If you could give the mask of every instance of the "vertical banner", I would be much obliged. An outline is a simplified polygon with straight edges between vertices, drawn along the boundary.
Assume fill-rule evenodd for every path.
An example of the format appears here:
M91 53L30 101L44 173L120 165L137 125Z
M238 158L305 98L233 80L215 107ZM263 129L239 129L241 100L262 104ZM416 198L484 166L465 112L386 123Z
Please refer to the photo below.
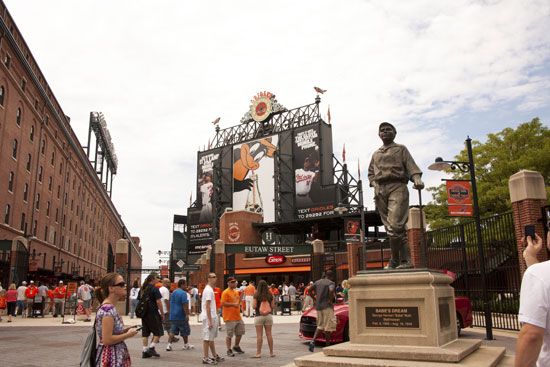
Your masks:
M220 149L216 149L198 153L197 180L197 207L188 209L188 222L190 235L188 249L188 254L203 254L212 243L213 204L214 182L214 164L220 157Z
M277 152L278 136L275 135L263 138L233 146L233 210L246 210L262 214L264 222L271 222L275 221L275 207L274 203L275 195L275 184L274 180L275 170L274 156Z
M468 180L446 180L446 186L448 201L448 210L449 216L455 216L464 217L473 216L473 209L471 193L471 182Z
M334 214L335 191L334 186L322 187L321 157L320 132L318 124L312 126L304 127L294 130L293 149L295 180L295 196L297 219L306 219L326 216ZM331 157L333 152L323 152Z
M346 218L344 219L345 237L346 241L353 242L360 241L361 237L361 220L357 218Z

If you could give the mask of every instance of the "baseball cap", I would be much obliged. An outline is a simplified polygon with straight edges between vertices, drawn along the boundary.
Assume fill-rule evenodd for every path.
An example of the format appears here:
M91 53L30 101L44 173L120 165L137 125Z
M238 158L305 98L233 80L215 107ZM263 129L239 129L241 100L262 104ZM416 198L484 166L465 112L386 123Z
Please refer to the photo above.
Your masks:
M22 284L25 285L28 283L25 281L23 281Z
M242 283L242 285L247 285L247 283L245 279Z
M59 284L63 284L63 281L61 280L60 279Z
M33 284L35 282L32 280L31 279L30 284Z
M379 126L379 131L383 126L387 126L391 127L396 133L396 130L395 126L388 122L382 122Z
M234 282L238 280L234 277L228 277L227 281L228 283L230 282Z

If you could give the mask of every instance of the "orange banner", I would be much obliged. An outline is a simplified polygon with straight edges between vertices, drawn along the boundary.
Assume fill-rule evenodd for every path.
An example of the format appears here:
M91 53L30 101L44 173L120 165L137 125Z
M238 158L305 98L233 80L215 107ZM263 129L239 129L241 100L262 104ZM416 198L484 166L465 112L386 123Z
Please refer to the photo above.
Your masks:
M449 216L473 216L473 211L471 189L471 182L468 180L446 180L446 186L448 201L448 210Z

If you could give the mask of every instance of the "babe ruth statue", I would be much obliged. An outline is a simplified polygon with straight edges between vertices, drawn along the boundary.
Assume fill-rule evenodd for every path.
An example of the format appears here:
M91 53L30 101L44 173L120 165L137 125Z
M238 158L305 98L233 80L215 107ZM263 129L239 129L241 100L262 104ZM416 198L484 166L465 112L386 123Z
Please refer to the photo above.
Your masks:
M375 194L374 199L376 207L389 238L391 251L391 259L386 269L406 269L412 267L407 240L406 225L408 219L409 203L409 194L407 184L409 180L413 182L415 189L423 189L424 185L421 179L422 172L417 166L407 148L403 145L394 143L394 139L397 133L395 127L387 122L382 122L379 127L379 135L384 145L374 152L369 166L368 175L370 184L374 189Z

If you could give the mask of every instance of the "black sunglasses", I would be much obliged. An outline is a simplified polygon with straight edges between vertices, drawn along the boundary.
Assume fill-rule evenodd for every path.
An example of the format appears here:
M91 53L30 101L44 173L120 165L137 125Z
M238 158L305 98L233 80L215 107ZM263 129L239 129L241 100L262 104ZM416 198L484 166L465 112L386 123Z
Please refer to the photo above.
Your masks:
M122 288L126 287L126 283L125 282L121 282L113 285L114 287L118 287Z

